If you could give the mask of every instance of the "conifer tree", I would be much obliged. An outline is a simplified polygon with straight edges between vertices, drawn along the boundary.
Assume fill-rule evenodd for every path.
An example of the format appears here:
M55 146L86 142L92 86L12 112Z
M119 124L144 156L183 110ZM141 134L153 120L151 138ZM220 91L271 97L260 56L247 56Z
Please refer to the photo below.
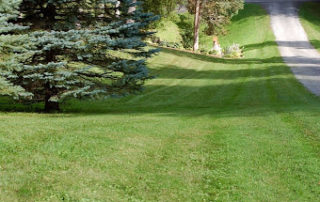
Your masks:
M10 22L11 21L17 19L18 15L18 11L17 10L19 6L20 2L19 0L0 0L0 33L8 33L16 31L20 31L26 28L22 26L16 25Z
M53 6L51 13L54 17L50 16L39 15L45 22L43 28L36 31L32 30L27 33L28 40L18 46L24 49L17 53L12 49L6 54L10 57L0 63L0 75L2 80L17 90L11 94L7 94L21 101L38 102L45 102L45 111L59 110L59 102L70 96L78 98L90 97L94 98L112 95L123 95L136 92L141 90L145 80L150 78L146 64L145 58L152 56L158 50L147 49L142 39L151 34L143 29L158 17L141 12L139 2L135 3L131 0L121 0L120 8L116 8L116 1L112 0L82 1L87 4L78 4L78 8L71 15L75 17L73 21L68 21L69 26L60 26L71 14L66 15L62 14L69 12L70 5L76 1L69 0L47 0L47 4L42 5L43 1L31 0L24 0L21 5L22 13L28 13L37 12L33 8L45 9L49 6ZM27 14L27 19L20 20L21 23L33 24ZM134 12L127 12L131 6L139 6ZM120 9L121 16L115 16L116 9ZM31 3L35 3L34 7L27 7ZM7 37L8 32L1 35L1 37ZM1 55L4 46L0 45ZM92 16L89 18L83 18L83 16ZM22 37L21 33L15 35Z
M21 33L27 29L27 27L12 23L15 22L19 14L17 10L19 6L20 2L19 0L0 0L0 53L0 94L13 97L17 99L20 97L28 97L32 94L25 92L23 88L15 85L11 83L2 76L2 66L10 63L11 65L15 64L12 62L24 57L27 53L26 47L27 47L28 36Z

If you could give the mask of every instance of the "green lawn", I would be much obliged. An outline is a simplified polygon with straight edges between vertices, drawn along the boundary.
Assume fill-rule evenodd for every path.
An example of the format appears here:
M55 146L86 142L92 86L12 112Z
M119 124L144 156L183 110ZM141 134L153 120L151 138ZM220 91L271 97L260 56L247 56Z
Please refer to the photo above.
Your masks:
M43 114L28 112L0 112L0 201L195 201L318 201L320 193L320 99L307 91L294 77L287 66L282 63L269 24L269 19L263 9L250 4L230 28L230 34L220 40L227 41L236 40L246 47L246 58L234 60L217 59L169 50L163 50L161 54L150 60L151 72L158 77L147 83L145 92L140 95L105 101L87 102L70 101L63 106L65 112L61 114ZM4 98L1 103L1 109L14 110Z
M157 29L157 33L155 35L161 39L161 40L165 40L166 42L170 42L181 43L182 39L181 35L179 33L179 27L173 22L169 20L163 20L161 26Z
M320 2L308 2L303 4L300 8L300 12L299 13L301 22L304 28L308 35L309 39L314 47L320 51Z

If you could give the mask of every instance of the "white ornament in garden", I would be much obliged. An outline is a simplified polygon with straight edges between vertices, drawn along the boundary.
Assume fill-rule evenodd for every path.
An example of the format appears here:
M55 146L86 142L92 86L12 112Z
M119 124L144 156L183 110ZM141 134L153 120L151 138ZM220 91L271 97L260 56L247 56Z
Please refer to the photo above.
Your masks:
M213 51L215 55L222 56L222 49L219 43L218 38L219 37L213 37L213 47L211 51Z

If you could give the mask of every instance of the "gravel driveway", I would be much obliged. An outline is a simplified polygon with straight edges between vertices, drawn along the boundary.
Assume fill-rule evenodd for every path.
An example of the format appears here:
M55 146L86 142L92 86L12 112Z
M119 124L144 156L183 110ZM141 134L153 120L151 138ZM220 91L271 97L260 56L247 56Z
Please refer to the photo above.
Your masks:
M320 53L311 45L305 32L299 20L298 13L298 9L299 2L306 1L308 0L294 0L296 1L288 0L248 0L245 2L251 2L262 3L268 11L271 17L271 25L277 41L280 52L284 60L291 68L297 79L308 89L313 93L320 96Z

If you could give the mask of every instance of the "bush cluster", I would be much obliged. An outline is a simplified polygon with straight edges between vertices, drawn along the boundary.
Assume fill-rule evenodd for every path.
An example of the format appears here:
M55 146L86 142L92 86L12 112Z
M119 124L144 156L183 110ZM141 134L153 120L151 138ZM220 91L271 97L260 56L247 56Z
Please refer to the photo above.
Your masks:
M233 58L241 58L243 55L243 48L238 44L232 44L232 45L224 49L224 57Z

